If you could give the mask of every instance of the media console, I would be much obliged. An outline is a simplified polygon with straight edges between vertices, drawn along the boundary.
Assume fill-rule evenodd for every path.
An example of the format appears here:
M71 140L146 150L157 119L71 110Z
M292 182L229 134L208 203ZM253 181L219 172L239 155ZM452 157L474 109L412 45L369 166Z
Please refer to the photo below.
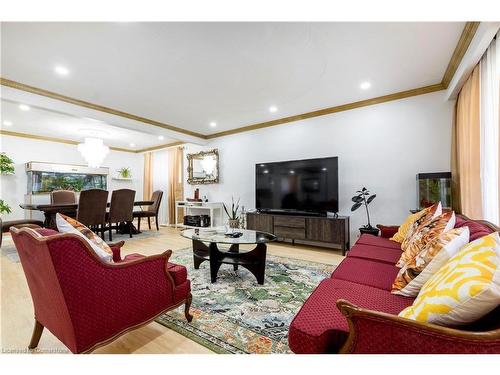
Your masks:
M349 216L339 216L335 218L293 215L262 213L247 213L247 229L258 230L274 234L277 238L291 239L292 241L299 240L321 243L327 243L340 246L344 256L349 249Z

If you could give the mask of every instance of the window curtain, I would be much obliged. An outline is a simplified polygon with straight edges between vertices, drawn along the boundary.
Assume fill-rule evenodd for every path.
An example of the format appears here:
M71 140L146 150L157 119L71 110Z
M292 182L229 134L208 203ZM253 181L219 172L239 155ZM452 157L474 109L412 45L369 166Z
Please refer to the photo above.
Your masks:
M481 82L481 89L480 93L481 101L481 182L483 219L494 223L500 225L500 201L499 197L500 179L500 154L499 150L500 134L499 130L500 74L500 52L499 33L494 41L493 40L480 62Z
M168 149L168 163L169 167L168 180L168 212L169 224L171 225L175 223L175 202L184 199L183 178L183 147L177 147ZM182 215L180 211L177 220L182 223Z
M471 75L462 88L457 99L452 145L452 175L454 195L453 204L456 211L474 219L482 219L482 213L481 181L480 144L480 67L476 66Z
M144 154L144 167L143 190L143 199L148 200L151 198L153 190L153 155L150 151Z
M454 124L452 136L452 185L454 210L474 219L484 219L500 226L500 124L499 120L500 108L500 56L499 33L492 42L482 58L462 88L457 99Z

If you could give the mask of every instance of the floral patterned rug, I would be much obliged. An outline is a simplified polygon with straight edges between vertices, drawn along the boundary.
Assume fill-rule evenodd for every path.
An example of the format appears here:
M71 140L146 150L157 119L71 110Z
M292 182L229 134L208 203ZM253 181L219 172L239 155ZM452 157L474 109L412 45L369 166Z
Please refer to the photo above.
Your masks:
M190 324L184 318L183 307L167 313L156 319L157 322L195 341L217 353L290 353L288 346L288 328L293 318L304 302L321 280L328 277L336 266L267 255L265 285L259 285L253 275L241 266L235 273L231 265L222 265L219 272L217 282L213 284L210 282L209 263L203 262L198 271L193 268L192 250L189 248L175 251L172 256L171 261L186 266L192 286L193 301L191 309L194 319Z

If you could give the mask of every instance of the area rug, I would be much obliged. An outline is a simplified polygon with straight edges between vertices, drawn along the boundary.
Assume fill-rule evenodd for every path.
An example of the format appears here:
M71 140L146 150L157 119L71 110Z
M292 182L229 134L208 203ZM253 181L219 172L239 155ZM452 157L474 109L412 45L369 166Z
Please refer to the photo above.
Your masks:
M3 244L2 242L1 253L4 255L12 262L15 263L20 263L20 261L19 256L15 247L15 246L11 240L10 242L4 240Z
M192 249L175 250L172 256L171 261L187 267L192 286L193 301L191 309L194 319L190 324L184 318L183 307L165 314L156 319L157 322L193 340L217 353L291 353L288 344L288 328L293 318L304 302L321 280L328 278L336 266L268 255L266 265L265 285L258 285L255 278L249 271L241 267L238 271L233 271L232 265L223 265L219 271L217 283L210 283L209 262L204 262L197 271L193 267Z

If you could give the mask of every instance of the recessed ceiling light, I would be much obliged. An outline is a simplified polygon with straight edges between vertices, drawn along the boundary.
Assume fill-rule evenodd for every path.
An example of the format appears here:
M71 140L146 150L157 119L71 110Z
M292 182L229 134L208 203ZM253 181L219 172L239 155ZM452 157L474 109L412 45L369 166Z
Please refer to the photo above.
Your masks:
M131 147L135 147L136 146L135 143L130 143L129 146Z
M6 126L11 126L14 124L10 121L6 120L4 122L3 120L3 125Z
M273 105L274 106L270 106L269 108L269 111L272 113L277 112L278 108L277 107Z
M370 88L371 87L371 83L367 81L364 82L363 81L360 85L360 87L362 90L366 90Z
M56 67L55 65L54 71L59 75L63 76L67 76L69 73L69 69L61 65L57 65Z
M164 140L164 136L161 135L159 136L158 137L159 140Z
M211 121L209 125L213 128L217 126L217 123L212 121L212 123Z
M290 170L289 172L290 174L294 174L296 172L294 170Z
M21 104L17 107L21 110L24 111L29 111L30 109L31 108L27 105L25 104Z
M320 170L325 171L327 171L327 169L328 168L324 167Z

